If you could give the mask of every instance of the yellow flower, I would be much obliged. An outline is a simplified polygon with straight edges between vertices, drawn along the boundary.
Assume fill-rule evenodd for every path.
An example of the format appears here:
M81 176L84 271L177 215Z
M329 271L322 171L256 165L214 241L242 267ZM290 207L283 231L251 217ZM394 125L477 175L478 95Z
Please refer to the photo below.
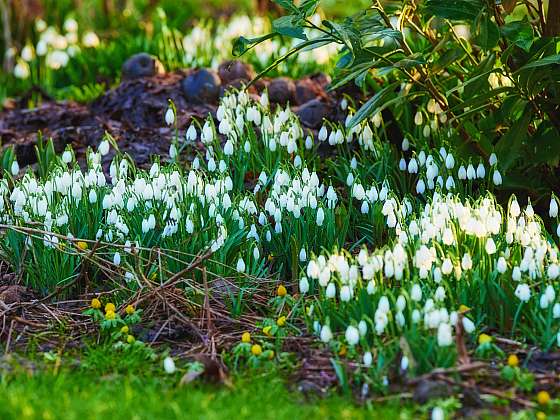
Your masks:
M283 327L286 323L286 316L282 316L278 318L277 322L276 322L278 326Z
M97 298L92 298L90 306L94 309L100 309L101 307L101 303L99 299Z
M125 312L129 315L133 314L135 311L135 309L132 305L128 305L125 310Z
M510 354L507 360L507 364L512 367L514 367L518 366L519 362L519 360L516 354Z
M129 327L125 325L125 326L122 327L120 331L122 332L120 333L127 334L128 334L129 330Z
M251 348L251 353L256 356L258 356L262 354L262 347L258 344L254 344Z
M105 312L115 312L116 308L114 304L112 303L107 303L105 306Z
M107 311L105 315L105 319L108 320L114 320L116 316L115 312L113 311Z
M547 405L550 401L550 394L546 391L540 391L537 395L537 402L541 405Z
M76 244L77 248L81 249L79 250L84 250L88 249L88 245L87 242L83 241L78 241Z
M283 297L287 295L287 290L284 285L280 285L277 290L277 294L279 297Z
M545 413L541 411L537 412L536 416L537 420L545 420L547 417Z
M478 341L480 345L484 344L489 343L492 341L492 337L487 334L483 333L479 335Z
M270 333L272 327L271 326L267 326L263 328L263 332L265 335L270 337L271 336Z
M241 341L244 343L249 343L251 340L251 336L249 332L245 332L242 334Z
M135 340L134 336L130 335L128 335L127 338L127 343L131 344L135 342Z
M469 307L463 304L462 303L459 307L459 312L464 313L469 311L470 309Z

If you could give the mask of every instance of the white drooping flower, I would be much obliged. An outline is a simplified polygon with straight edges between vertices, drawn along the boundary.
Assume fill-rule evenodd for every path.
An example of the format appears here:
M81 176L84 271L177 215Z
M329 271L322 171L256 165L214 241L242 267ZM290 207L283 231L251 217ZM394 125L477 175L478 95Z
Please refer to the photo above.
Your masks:
M173 358L172 358L168 356L164 359L163 364L163 366L166 373L168 374L172 374L176 371L176 367Z
M170 107L169 107L166 112L165 115L165 121L167 125L173 125L175 121L175 114L172 108Z
M330 342L333 338L333 335L331 329L328 325L324 325L321 329L320 334L320 338L322 342L326 343Z
M525 283L521 284L519 284L515 290L515 296L523 302L527 302L530 298L531 296L531 292L529 286Z
M549 217L554 218L558 216L558 204L555 198L553 197L552 197L550 202L549 211Z
M345 334L345 338L347 342L350 346L354 346L355 345L359 342L360 336L359 330L355 327L351 325L347 327Z
M438 345L441 347L445 347L451 345L453 342L453 338L451 325L448 325L450 324L444 322L439 324L437 332L437 337Z

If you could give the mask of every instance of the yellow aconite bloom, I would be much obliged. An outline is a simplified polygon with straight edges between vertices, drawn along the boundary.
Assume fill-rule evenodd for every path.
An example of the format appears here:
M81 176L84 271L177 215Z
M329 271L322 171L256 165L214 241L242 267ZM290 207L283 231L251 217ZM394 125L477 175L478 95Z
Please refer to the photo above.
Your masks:
M105 319L110 320L114 320L116 316L115 312L113 311L106 311L105 318Z
M270 336L270 332L272 327L271 326L267 326L263 328L263 332L265 335Z
M78 241L76 244L76 245L80 250L84 250L88 249L88 245L87 242L83 241Z
M509 366L514 367L518 366L519 362L517 355L513 354L512 354L508 356L507 363Z
M484 344L489 343L492 341L492 337L487 334L483 333L479 335L478 341L480 345Z
M133 314L135 311L135 309L132 305L128 305L125 310L125 312L129 315Z
M541 405L547 405L550 401L550 394L546 391L540 391L537 395L537 402Z
M281 327L285 325L286 323L286 316L283 316L279 317L277 321L277 325Z
M459 312L463 313L469 311L470 309L469 307L463 304L462 303L459 307Z
M107 303L105 306L105 312L115 312L116 308L114 304L112 303Z
M251 348L251 353L256 356L258 356L262 354L262 347L258 344L254 344Z
M127 338L127 342L130 344L134 343L135 339L134 336L130 335L128 335Z
M244 343L249 343L251 340L251 336L249 332L245 332L242 334L241 341Z
M97 298L93 298L90 305L93 309L100 309L101 307L101 303L99 299Z
M280 285L277 290L277 294L279 297L283 297L287 295L287 290L284 285Z
M120 333L127 334L128 334L129 330L129 327L125 325L125 326L122 327L120 331L122 332Z

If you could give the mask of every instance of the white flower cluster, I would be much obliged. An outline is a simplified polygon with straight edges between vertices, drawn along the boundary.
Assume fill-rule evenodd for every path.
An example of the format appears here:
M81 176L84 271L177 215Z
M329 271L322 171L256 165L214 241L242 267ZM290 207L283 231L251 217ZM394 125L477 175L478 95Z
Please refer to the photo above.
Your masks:
M68 65L70 58L74 56L80 51L81 47L88 48L95 48L99 45L100 41L97 35L91 31L84 32L80 41L78 22L70 17L63 23L63 34L55 26L49 26L42 20L37 20L35 24L36 29L39 34L39 39L36 45L26 44L21 50L18 57L13 71L16 78L23 79L27 79L31 74L31 69L30 65L35 59L43 60L49 69L57 70Z
M544 228L529 204L523 212L514 196L506 213L490 198L483 198L473 202L451 195L442 195L436 192L417 217L411 212L396 212L400 217L395 228L397 235L390 245L368 252L364 247L355 258L345 252L312 257L300 282L300 293L308 293L313 282L320 288L317 304L323 308L308 313L314 321L314 329L324 342L332 341L336 332L328 319L344 319L347 324L342 327L347 344L356 345L365 334L355 335L354 330L362 321L369 323L375 335L398 335L414 325L422 326L428 334L433 331L439 345L448 347L453 341L453 331L460 318L465 332L472 333L475 329L475 322L467 315L459 317L456 311L460 304L475 305L479 302L462 301L467 295L479 296L482 279L488 279L505 294L510 289L519 300L517 305L526 304L549 311L550 322L560 344L560 304L557 300L559 285L560 267L558 261L558 248L548 238ZM367 351L376 341L371 337L360 342ZM402 285L402 292L391 286L396 284ZM392 201L397 208L407 208ZM373 313L368 312L367 307L375 308ZM538 299L530 300L534 294L539 295ZM552 215L556 214L553 202Z

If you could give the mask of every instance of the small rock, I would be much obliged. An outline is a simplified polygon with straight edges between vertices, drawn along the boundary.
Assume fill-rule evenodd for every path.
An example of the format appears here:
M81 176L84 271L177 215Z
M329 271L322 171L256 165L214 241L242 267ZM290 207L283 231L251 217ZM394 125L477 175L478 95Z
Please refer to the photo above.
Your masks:
M216 103L219 97L221 84L218 75L214 71L207 69L199 69L190 74L183 79L181 83L181 87L184 95L189 102L198 103Z
M268 86L268 94L270 102L279 104L284 105L289 102L294 104L295 100L296 85L291 79L284 77L279 77L271 81Z
M232 60L222 63L218 68L218 74L223 84L228 84L237 80L248 81L252 80L256 74L252 66L237 60Z
M307 77L297 81L295 91L295 100L298 105L304 104L310 101L319 97L325 97L326 93L324 89L321 85L310 78Z
M447 383L443 381L427 380L423 380L419 382L413 394L413 400L417 403L422 405L426 403L432 399L443 398L453 394L453 389Z
M323 120L327 115L329 111L327 105L323 102L317 99L313 99L299 107L295 112L300 119L303 125L309 128L319 128L322 124Z
M126 60L122 67L122 79L132 79L153 76L157 74L161 74L165 72L163 65L156 57L146 53L137 53Z

